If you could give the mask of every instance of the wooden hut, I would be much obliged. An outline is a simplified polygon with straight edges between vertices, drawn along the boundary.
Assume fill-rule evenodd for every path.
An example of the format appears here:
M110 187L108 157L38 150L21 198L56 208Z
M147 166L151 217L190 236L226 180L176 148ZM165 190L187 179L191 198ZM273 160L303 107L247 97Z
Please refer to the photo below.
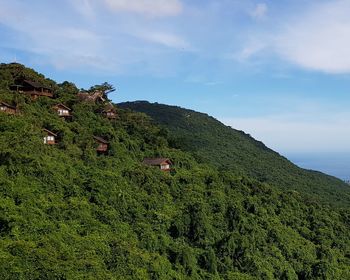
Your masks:
M100 153L106 153L108 150L109 146L109 142L102 138L101 137L93 136L93 137L98 145L96 149L97 152Z
M0 102L0 112L3 112L7 114L14 115L18 112L17 111L16 107L10 105L4 102Z
M53 133L53 132L46 129L43 129L44 134L45 132L44 140L44 144L50 145L54 145L56 144L56 140L57 134Z
M40 96L44 96L52 98L53 96L52 89L41 84L33 81L27 80L23 80L23 82L19 85L12 85L9 89L13 90L30 95L33 100L37 99Z
M60 104L62 103L56 105L52 108L57 112L58 116L59 116L65 119L70 118L72 117L71 113L71 109L63 104Z
M170 159L166 158L145 158L143 162L145 164L150 166L154 166L159 167L160 170L165 171L170 171L171 169L172 163Z
M117 117L117 112L115 107L111 104L110 104L106 106L102 112L102 115L107 118L110 119L116 119Z

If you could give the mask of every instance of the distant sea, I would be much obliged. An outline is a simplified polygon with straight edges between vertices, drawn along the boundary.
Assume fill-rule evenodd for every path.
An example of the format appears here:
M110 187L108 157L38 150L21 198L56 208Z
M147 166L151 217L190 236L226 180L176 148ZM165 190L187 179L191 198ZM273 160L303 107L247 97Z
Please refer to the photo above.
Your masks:
M343 180L350 180L350 153L322 153L318 154L314 153L301 153L299 154L286 154L285 156L294 163L302 168L316 170L339 178Z

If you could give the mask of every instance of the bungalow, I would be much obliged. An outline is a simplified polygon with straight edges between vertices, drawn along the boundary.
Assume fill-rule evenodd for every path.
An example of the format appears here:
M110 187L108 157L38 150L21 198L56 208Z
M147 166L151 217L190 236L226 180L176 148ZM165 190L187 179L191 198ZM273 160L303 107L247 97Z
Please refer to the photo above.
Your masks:
M56 140L55 139L57 136L58 135L46 129L43 129L44 134L45 132L44 140L44 144L50 145L54 145L56 144Z
M63 104L60 104L62 103L56 105L52 108L57 112L58 116L59 116L65 119L67 118L71 118L72 117L70 111L71 113L71 109Z
M101 137L93 136L93 137L98 145L96 149L97 152L103 154L101 153L106 153L108 150L109 146L109 142L102 138Z
M0 102L0 112L3 112L7 114L15 115L17 112L17 111L16 107L10 105L4 102Z
M143 162L146 165L152 166L156 166L159 167L160 170L165 171L169 171L171 170L172 162L167 158L145 158Z
M30 95L33 100L37 99L37 97L42 96L44 96L52 98L53 96L52 89L41 84L33 81L27 80L23 80L23 82L19 85L14 85L10 86L10 89L18 92L23 93Z

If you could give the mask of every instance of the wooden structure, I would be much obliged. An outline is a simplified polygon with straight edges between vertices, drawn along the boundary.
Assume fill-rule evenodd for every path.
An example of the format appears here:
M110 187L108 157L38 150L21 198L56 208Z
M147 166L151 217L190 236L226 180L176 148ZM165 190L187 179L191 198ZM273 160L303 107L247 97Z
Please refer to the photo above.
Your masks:
M43 129L44 134L45 132L44 140L44 144L50 145L54 145L56 144L56 140L57 134L54 133L46 129Z
M170 171L171 169L172 163L170 159L166 158L145 158L143 162L145 164L151 166L155 166L159 167L160 170L165 171Z
M100 153L107 153L109 146L109 142L102 138L101 137L93 136L93 137L98 145L96 149L97 152Z
M3 112L7 114L14 115L17 113L17 108L8 104L4 102L0 102L0 112Z
M102 115L107 118L110 119L116 119L117 117L117 112L115 107L111 104L109 104L109 106L108 104L102 112Z
M60 104L62 103L56 105L52 108L57 112L58 116L59 116L65 119L67 118L71 118L72 116L70 112L71 112L71 109L63 104Z
M23 80L23 82L19 85L14 85L10 86L10 89L18 92L23 93L30 95L33 100L37 99L40 96L44 96L52 98L53 96L52 89L41 84L33 81L27 80Z

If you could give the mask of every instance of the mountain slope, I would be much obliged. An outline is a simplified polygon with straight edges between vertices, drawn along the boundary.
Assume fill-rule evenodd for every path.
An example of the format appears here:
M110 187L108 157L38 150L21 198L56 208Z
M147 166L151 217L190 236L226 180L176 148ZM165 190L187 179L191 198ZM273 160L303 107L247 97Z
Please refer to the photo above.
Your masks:
M141 101L129 102L118 104L123 108L128 108L136 111L145 113L154 119L156 123L166 127L170 132L170 142L173 146L189 152L197 159L202 162L209 163L223 169L229 169L256 179L276 186L283 190L294 190L311 195L315 195L324 201L329 202L335 205L350 206L350 189L348 185L336 178L314 171L310 171L302 169L293 164L285 158L268 148L262 143L241 131L236 130L224 125L208 115L179 107Z
M8 87L12 81L12 70L36 81L45 78L21 65L6 65L0 64L0 101L17 106L21 113L13 116L0 111L0 279L8 280L17 279L107 279L144 280L223 279L227 280L254 279L350 279L350 212L315 203L295 192L282 192L273 187L225 170L220 171L208 165L199 164L189 153L169 147L165 130L155 125L143 114L118 108L118 119L108 120L100 114L106 103L83 102L77 96L78 90L72 83L52 84L55 89L55 99L43 97L33 100L23 94L10 91ZM169 173L141 164L144 157L166 156L174 162L173 171ZM72 109L72 119L65 121L51 107L62 102ZM107 154L97 155L93 135L107 139L110 146ZM42 128L47 128L58 134L56 145L44 145Z

